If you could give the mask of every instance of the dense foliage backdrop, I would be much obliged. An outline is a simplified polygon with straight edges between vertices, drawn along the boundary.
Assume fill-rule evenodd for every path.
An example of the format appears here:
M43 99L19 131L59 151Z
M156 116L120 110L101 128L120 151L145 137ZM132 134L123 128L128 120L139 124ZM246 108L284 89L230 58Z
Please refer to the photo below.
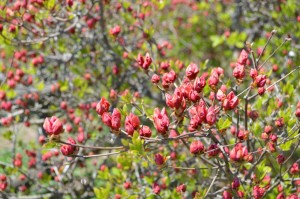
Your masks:
M300 2L296 0L245 1L241 0L147 0L141 1L115 0L4 0L0 2L0 165L0 195L4 198L195 198L260 198L297 199L300 192L299 165L300 104L299 85L300 72L299 45L300 35Z

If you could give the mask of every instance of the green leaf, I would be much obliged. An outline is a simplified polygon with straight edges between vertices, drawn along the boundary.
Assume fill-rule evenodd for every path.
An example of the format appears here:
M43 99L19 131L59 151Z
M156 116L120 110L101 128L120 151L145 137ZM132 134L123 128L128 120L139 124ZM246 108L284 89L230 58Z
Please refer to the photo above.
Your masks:
M54 6L56 2L56 0L49 0L46 2L46 6L48 9L52 9Z
M216 47L223 43L224 43L225 39L225 37L216 35L212 35L211 37L210 35L210 39L212 42L212 47Z
M128 146L129 144L129 142L125 139L121 139L121 143L125 146Z
M53 142L48 142L44 144L43 147L45 149L51 149L56 147L57 143Z
M10 141L12 140L12 133L13 135L12 131L7 131L2 134L2 136L6 139Z
M40 82L35 85L37 86L35 86L38 91L42 91L43 90L45 86L43 81Z
M226 118L226 121L224 118L220 118L216 125L219 131L224 130L230 127L232 122L232 119L230 118Z

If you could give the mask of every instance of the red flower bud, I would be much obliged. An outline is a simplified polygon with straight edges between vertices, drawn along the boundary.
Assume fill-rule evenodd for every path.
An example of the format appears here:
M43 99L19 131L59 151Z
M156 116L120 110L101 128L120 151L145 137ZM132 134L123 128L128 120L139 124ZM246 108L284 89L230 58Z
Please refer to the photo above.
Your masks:
M236 177L235 177L233 182L231 184L232 189L238 189L240 185L239 179Z
M155 183L154 183L152 187L153 193L155 194L159 194L160 192L160 188L159 184Z
M141 67L145 70L147 70L150 66L152 62L152 58L150 57L149 53L146 53L145 59L143 65Z
M137 61L140 67L141 66L142 67L144 63L144 57L140 54L138 54Z
M110 34L116 37L117 35L118 37L118 35L121 31L121 27L118 25L110 29Z
M259 87L258 89L258 93L259 95L263 95L265 92L265 88L263 87Z
M143 125L140 129L139 131L139 135L143 137L147 137L147 138L151 137L152 133L150 128L147 126Z
M264 87L264 86L266 83L266 75L259 75L255 77L255 82L258 87Z
M278 160L276 161L280 164L283 164L285 160L285 158L283 154L279 154L276 159Z
M60 149L63 155L66 156L70 156L76 154L78 151L78 147L70 145L65 144L63 145L62 145ZM76 144L76 142L73 138L69 137L66 143L72 144Z
M152 83L155 84L159 83L160 79L160 77L156 74L154 74L151 79Z
M116 131L120 131L119 130L121 126L121 115L120 111L116 108L115 107L111 116L111 129Z
M241 51L243 52L241 52L239 57L237 61L237 63L244 65L246 64L248 58L248 54L247 51L243 50Z
M171 108L173 108L178 109L181 105L183 98L183 96L181 92L180 88L176 88L172 97L171 95L167 93L166 96L166 104Z
M187 67L186 72L186 77L191 80L195 79L198 73L199 73L199 69L197 65L193 63L192 63Z
M258 72L256 69L251 68L250 71L250 75L253 80L255 80L256 76L257 78Z
M284 125L284 121L283 118L277 118L275 121L275 125L280 128L281 127L285 126Z
M230 192L228 191L224 191L223 194L223 199L232 199L232 196Z
M211 74L208 80L208 85L213 89L215 89L217 85L219 82L219 77L218 73L215 72Z
M167 113L164 107L161 112L160 112L158 108L155 108L153 116L154 125L157 130L160 134L165 135L168 130L169 124L170 123L169 120Z
M204 147L203 143L199 140L195 140L197 141L193 141L190 146L190 152L193 154L198 154L204 152Z
M62 123L56 116L52 116L49 120L49 118L46 118L44 122L43 127L48 134L51 135L58 135L63 132L63 127Z
M131 113L126 117L125 122L125 128L126 132L130 135L133 135L135 129L136 131L139 128L140 122L139 118L135 115L132 113Z
M155 154L155 157L154 157L156 165L160 166L164 164L165 163L165 159L162 155L158 153L159 154Z
M106 99L102 97L98 104L96 106L96 112L100 115L102 116L103 113L108 111L110 106L110 104Z
M207 151L209 156L211 157L216 156L221 152L219 146L218 148L218 144L211 144L208 149Z
M206 84L206 81L204 76L200 76L202 77L197 77L194 82L194 90L198 92L199 93L202 91Z
M265 190L265 189L258 186L254 186L253 191L253 195L254 199L261 199L264 194Z
M179 193L184 193L186 190L186 185L184 184L182 184L176 187L176 191Z
M229 110L233 109L238 105L239 101L237 95L236 97L233 91L231 91L226 97L226 99L224 100L222 105L225 110Z
M245 74L245 66L238 63L236 63L236 66L233 71L233 75L236 79L241 80L244 78Z
M238 143L231 151L229 156L232 161L239 161L248 160L248 151L246 146L244 146L240 143Z
M206 121L209 125L211 125L215 124L215 123L217 120L217 114L215 112L215 108L217 108L213 106L211 107L207 110Z
M290 173L291 175L295 175L299 173L299 169L297 161L296 163L294 163L290 169Z
M127 182L124 183L124 188L126 189L130 189L131 187L131 183L127 181Z
M7 179L6 175L2 174L0 176L0 180L1 182L5 182Z
M112 120L111 122L112 118L111 116L110 113L106 112L105 112L102 114L102 122L109 127L112 127Z
M276 199L285 199L284 193L279 193L276 197Z
M0 185L0 191L5 191L8 185L8 183L6 182L1 182Z

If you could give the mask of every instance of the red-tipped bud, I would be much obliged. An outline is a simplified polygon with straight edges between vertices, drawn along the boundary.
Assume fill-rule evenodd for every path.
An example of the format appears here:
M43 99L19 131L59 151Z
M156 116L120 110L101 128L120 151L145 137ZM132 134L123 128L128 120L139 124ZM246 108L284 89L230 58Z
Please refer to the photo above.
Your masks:
M63 127L62 123L56 116L52 116L49 120L49 118L46 118L44 122L43 127L48 134L51 135L58 135L63 132Z

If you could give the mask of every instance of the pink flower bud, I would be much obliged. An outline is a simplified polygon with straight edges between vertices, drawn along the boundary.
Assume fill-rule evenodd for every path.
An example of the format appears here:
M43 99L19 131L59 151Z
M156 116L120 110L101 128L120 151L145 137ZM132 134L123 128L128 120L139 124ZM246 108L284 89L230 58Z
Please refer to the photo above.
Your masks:
M162 155L158 153L159 154L155 154L155 157L154 157L156 165L160 166L164 164L165 163L165 159Z
M160 79L160 77L156 74L154 74L151 79L152 83L155 84L159 83Z
M111 121L112 119L110 113L106 112L105 111L102 115L102 121L106 126L111 127L112 127Z
M204 151L204 147L203 143L199 140L195 140L197 141L193 141L190 146L190 152L193 154L198 154L203 152Z
M224 191L223 194L223 199L232 199L232 196L230 192L228 191Z
M265 88L263 87L259 87L258 89L258 93L259 95L263 95L265 92Z
M186 190L186 185L184 184L182 184L176 187L176 191L179 193L184 193Z
M250 71L250 76L254 81L257 76L258 75L258 71L255 69L251 68Z
M111 116L111 129L117 131L120 129L121 125L121 115L120 111L116 108L115 107Z
M294 163L290 169L290 173L291 175L295 175L299 173L299 169L297 161L296 163Z
M284 126L284 119L282 118L277 118L275 121L275 125L280 128Z
M126 132L130 135L133 135L135 129L136 131L139 128L140 122L139 118L135 115L132 113L131 113L126 117L125 122L125 128Z
M49 120L49 118L46 118L44 122L43 127L48 134L51 135L58 135L63 132L63 127L62 123L56 116L52 116Z
M110 104L106 99L102 97L98 104L96 106L96 112L100 115L102 116L103 113L108 111L110 106Z
M266 75L259 75L255 77L255 82L258 87L264 87L264 86L266 83Z
M238 189L240 185L240 184L239 180L236 176L231 184L232 189Z
M151 138L152 133L150 128L147 126L143 125L140 129L139 132L140 136L149 138L150 136Z
M121 27L118 25L110 29L110 34L116 37L117 35L118 37L118 35L121 31Z
M215 112L215 108L217 108L213 106L211 107L207 110L206 121L209 125L211 125L215 124L215 123L217 120L217 114Z
M70 156L76 154L78 150L78 147L70 145L65 144L63 145L62 145L60 149L63 155L66 156ZM76 144L76 142L73 138L69 137L67 141L67 143L72 144Z
M204 76L200 76L202 77L197 77L194 82L194 90L198 92L199 93L202 91L206 84L206 81Z
M142 67L144 63L144 57L140 54L138 54L137 61L140 67L141 66Z
M160 192L160 188L159 184L155 183L154 183L152 187L153 193L155 194L159 194Z
M239 57L237 61L237 63L242 64L240 65L245 65L247 61L248 57L248 55L247 51L243 50L241 51L243 52L241 52Z
M165 135L168 130L169 124L170 123L169 120L167 113L164 107L161 112L160 112L158 108L155 108L154 110L153 119L154 125L157 130L160 134Z
M245 66L238 63L237 62L236 66L233 71L233 75L236 79L241 80L244 78L245 74Z
M187 67L186 72L186 77L191 80L195 79L198 73L199 73L199 69L197 65L193 63L192 63Z
M283 164L285 160L285 158L283 154L279 154L277 157L277 161L279 164Z
M141 67L145 70L147 70L150 66L152 62L152 59L149 53L146 53L145 59L143 65Z

